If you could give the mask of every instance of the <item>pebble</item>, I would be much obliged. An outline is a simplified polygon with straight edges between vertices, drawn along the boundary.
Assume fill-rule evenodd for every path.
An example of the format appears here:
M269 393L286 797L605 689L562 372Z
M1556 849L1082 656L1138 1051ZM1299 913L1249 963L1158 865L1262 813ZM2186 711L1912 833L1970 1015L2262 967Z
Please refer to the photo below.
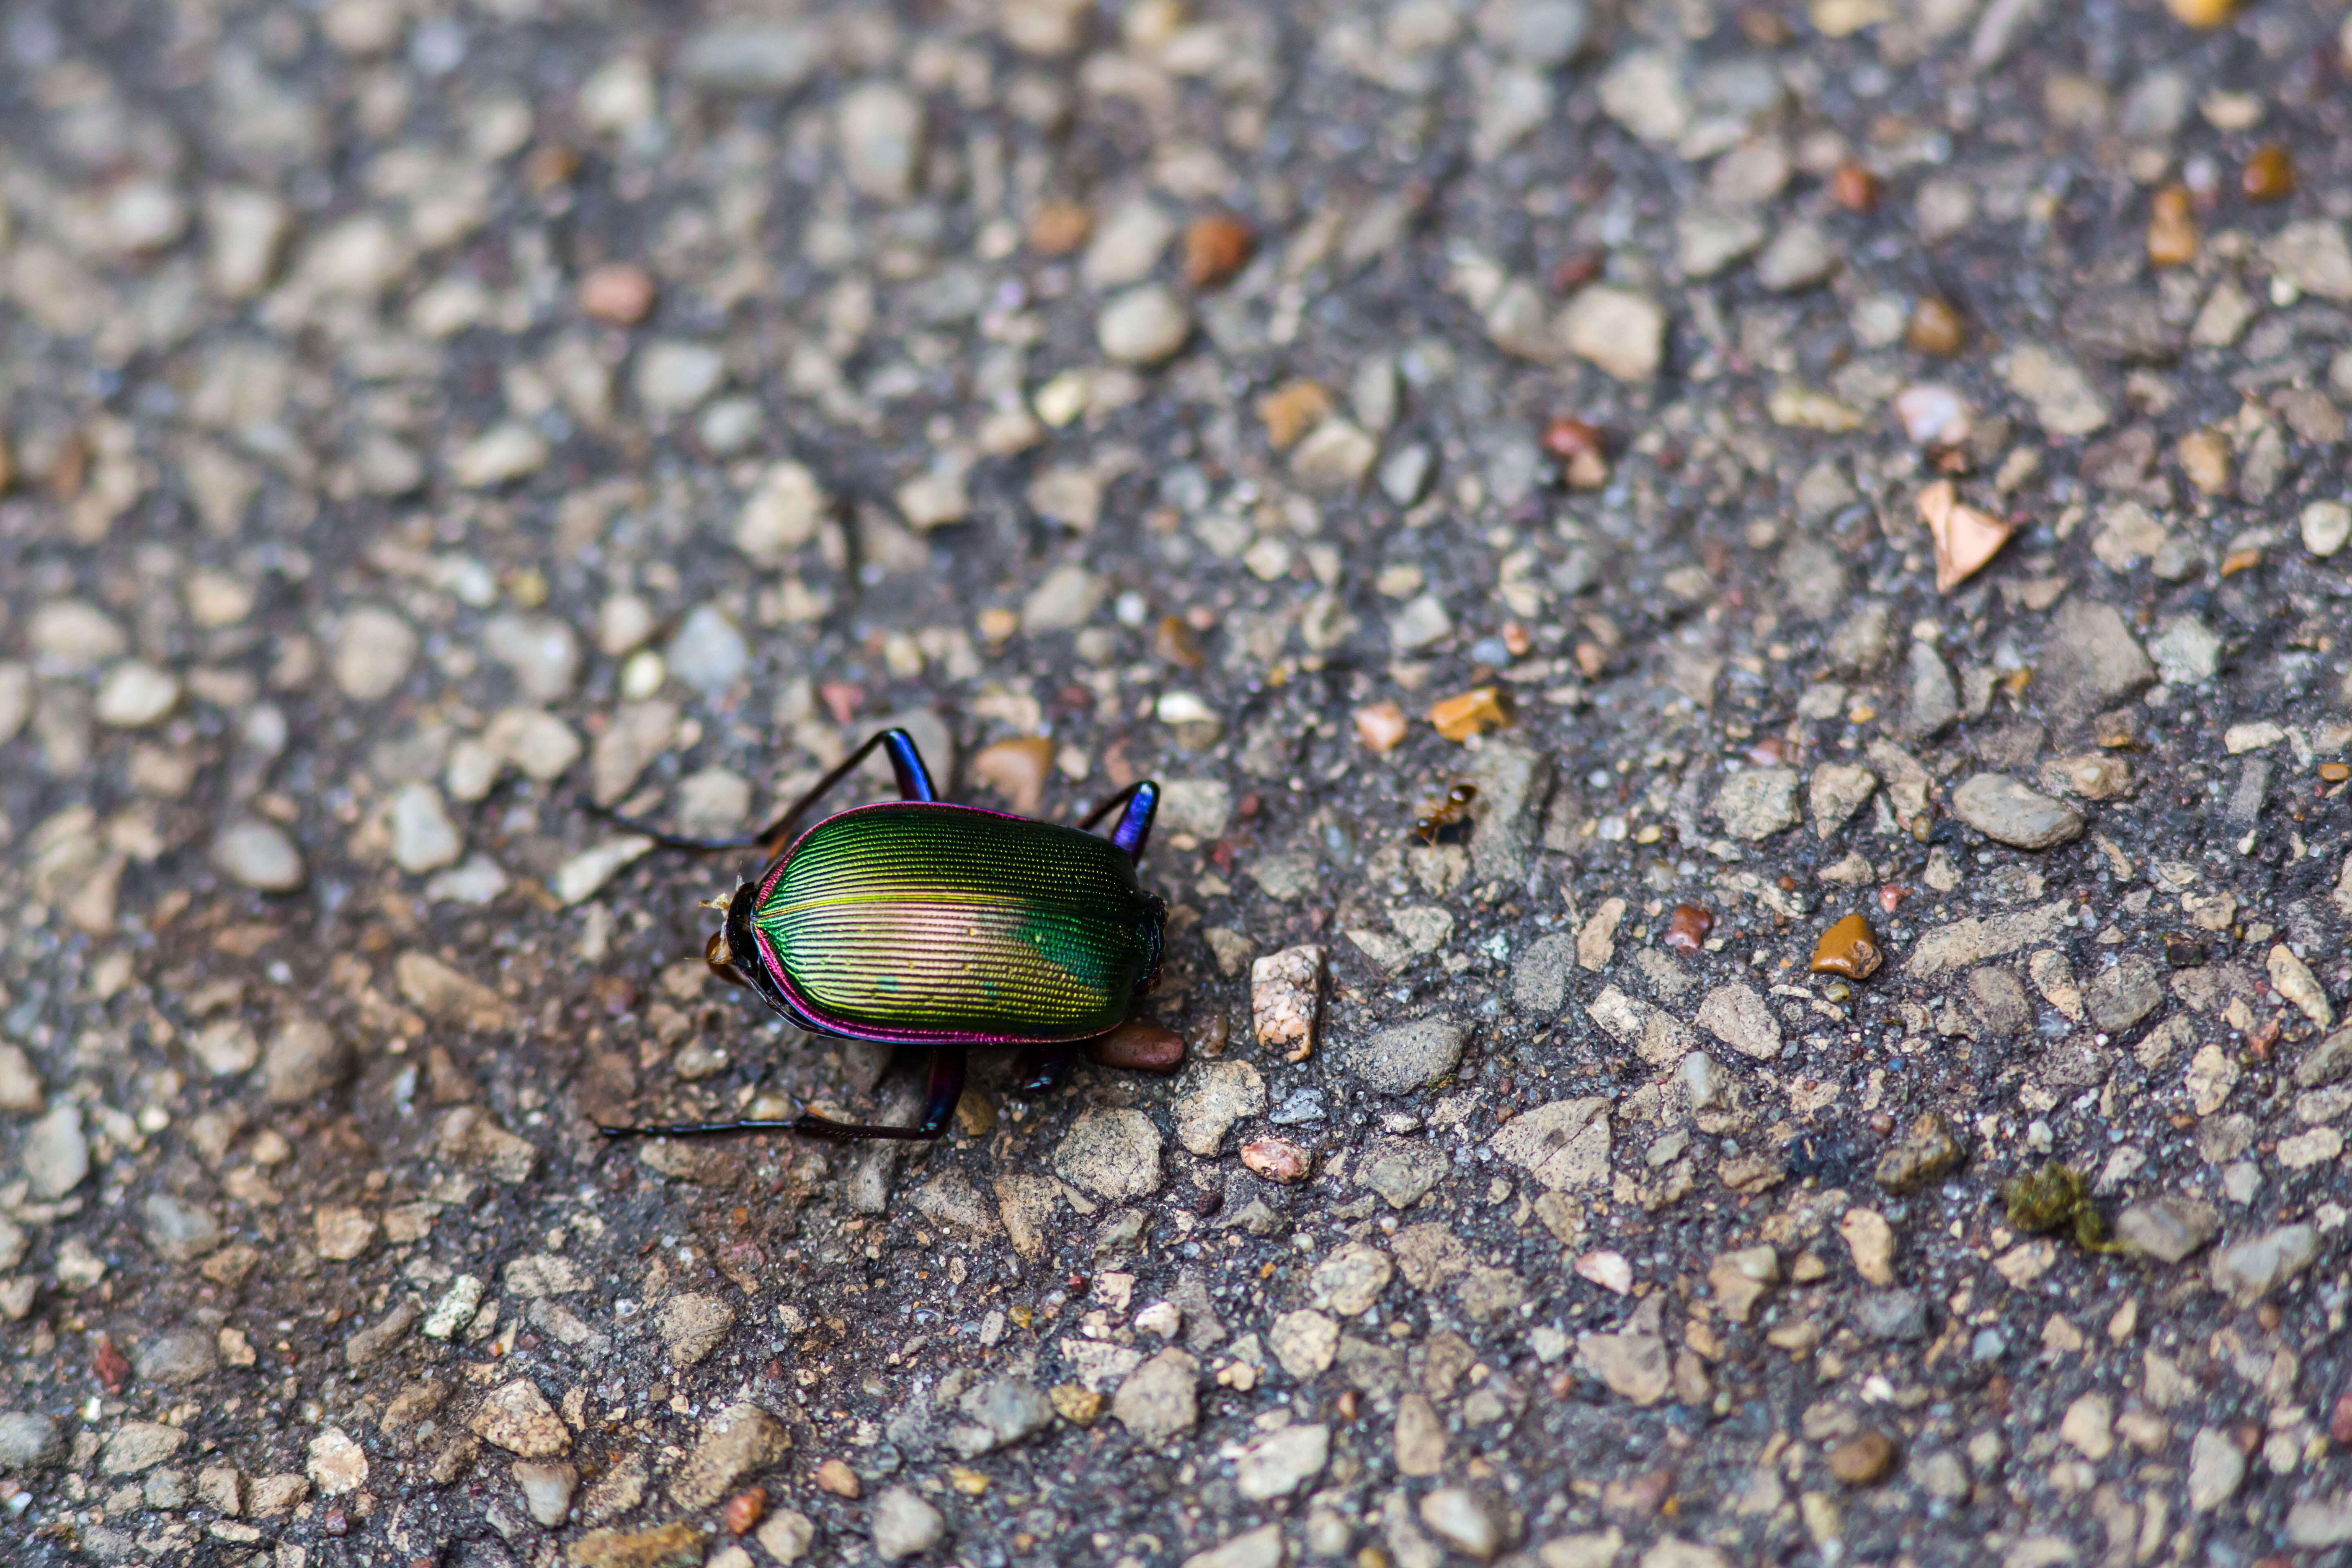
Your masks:
M880 202L895 204L909 200L914 193L927 131L922 102L895 82L873 81L853 88L839 102L837 112L844 171L854 191Z
M2352 242L2347 242L2346 227L2342 222L2321 219L2291 223L2280 230L2263 247L2263 256L2273 271L2305 293L2338 302L2352 301Z
M1108 589L1102 579L1076 563L1066 563L1049 572L1024 601L1018 623L1024 635L1034 636L1077 629L1092 619L1107 596Z
M419 781L404 785L394 798L390 814L394 859L403 871L417 876L455 863L464 852L464 837L447 816L440 793L432 784Z
M1886 1479L1893 1471L1901 1451L1895 1438L1882 1431L1872 1429L1859 1434L1834 1447L1828 1455L1827 1465L1832 1476L1844 1485L1860 1488L1875 1485Z
M138 1475L152 1469L174 1455L189 1439L190 1434L183 1428L156 1423L135 1421L124 1423L105 1439L100 1460L100 1473L109 1476Z
M1202 1158L1214 1158L1221 1150L1224 1136L1243 1118L1264 1113L1267 1104L1266 1088L1257 1068L1249 1063L1230 1060L1198 1063L1187 1072L1173 1107L1177 1140L1189 1152Z
M732 620L716 606L705 605L690 612L665 649L670 673L715 702L744 678L750 667L749 645Z
M1746 770L1730 774L1718 789L1713 809L1731 837L1755 842L1798 826L1801 820L1796 801L1801 776L1794 768L1770 767Z
M1163 1180L1160 1164L1161 1137L1156 1125L1141 1110L1089 1108L1080 1112L1054 1152L1055 1171L1066 1181L1109 1203L1147 1196L1160 1190Z
M71 1191L88 1176L91 1163L89 1143L81 1126L79 1106L63 1102L32 1123L26 1131L20 1152L20 1164L35 1195L44 1201L55 1201Z
M579 641L570 626L555 616L505 615L494 617L484 626L481 636L484 650L511 671L521 697L533 703L557 702L570 696L575 688L581 659Z
M745 395L721 398L705 408L695 424L696 439L713 457L732 458L752 449L768 424L765 413L758 400Z
M805 1515L792 1510L781 1510L770 1516L759 1528L756 1538L761 1547L781 1564L791 1565L806 1554L813 1544L815 1532L814 1521Z
M1376 1092L1409 1095L1454 1072L1470 1035L1467 1026L1445 1017L1431 1017L1391 1026L1338 1048L1335 1058L1336 1066L1351 1079Z
M42 1079L24 1048L13 1044L0 1043L0 1111L38 1113L44 1109L45 1100Z
M135 1362L141 1381L175 1387L187 1387L212 1374L218 1363L215 1335L208 1331L189 1329L156 1335L140 1345Z
M1928 1338L1929 1325L1927 1300L1918 1292L1906 1289L1879 1289L1861 1293L1854 1300L1851 1317L1856 1330L1865 1337L1884 1342L1916 1342Z
M1958 691L1948 666L1930 645L1915 639L1907 656L1907 690L1904 730L1906 738L1916 741L1931 738L1954 722L1960 716Z
M2080 836L2086 823L2083 815L2073 806L2042 794L2006 775L1981 772L1964 781L1951 795L1952 814L1969 827L1999 842L2027 850L2047 849Z
M836 1458L824 1460L816 1470L814 1479L819 1490L853 1500L862 1495L862 1486L856 1474L846 1463Z
M2244 1481L2247 1467L2245 1457L2230 1434L2210 1426L2200 1428L2190 1442L2186 1492L2192 1513L2211 1513L2235 1495Z
M527 1378L517 1377L492 1390L467 1423L468 1430L488 1443L526 1458L541 1459L555 1458L569 1450L571 1433L536 1385Z
M1248 226L1229 214L1213 214L1195 219L1187 227L1183 236L1181 273L1187 285L1199 289L1213 288L1232 279L1246 266L1255 251L1255 238Z
M677 1521L643 1531L606 1529L589 1531L572 1545L568 1556L576 1568L672 1568L702 1562L709 1546L704 1527L695 1522Z
M677 734L680 715L677 704L663 700L640 700L624 703L594 742L591 758L592 796L599 805L614 805L630 790L646 767L669 747Z
M1782 1042L1780 1026L1764 997L1753 987L1738 981L1715 986L1702 1002L1695 1021L1722 1042L1753 1059L1771 1059L1780 1053Z
M32 718L36 708L37 689L33 669L24 663L14 661L0 661L0 745L11 741Z
M1325 1425L1294 1424L1281 1426L1244 1446L1235 1458L1235 1486L1244 1499L1259 1502L1287 1496L1321 1473L1328 1460L1330 1428Z
M1149 277L1178 229L1175 222L1159 204L1139 195L1119 205L1097 226L1079 265L1079 281L1089 289L1102 290L1137 283Z
M1110 1402L1110 1412L1141 1444L1160 1444L1192 1427L1198 1416L1196 1386L1200 1365L1194 1357L1181 1349L1169 1346L1144 1362L1122 1381Z
M420 648L417 635L405 620L389 610L362 605L347 614L339 628L331 662L331 674L338 689L354 701L373 702L389 696L404 681Z
M2318 1256L2319 1232L2308 1222L2279 1226L2217 1251L2211 1258L2210 1272L2214 1288L2231 1296L2242 1306L2251 1306L2304 1272Z
M304 1013L287 1017L271 1037L264 1054L263 1069L266 1099L274 1105L300 1104L337 1086L349 1068L349 1057L342 1038L326 1023Z
M1050 1428L1055 1414L1051 1402L1036 1384L1020 1376L992 1378L969 1388L958 1398L957 1410L971 1426L950 1436L950 1444L968 1458L1012 1446Z
M908 1486L893 1486L877 1494L871 1510L871 1532L876 1553L887 1563L926 1553L939 1544L945 1535L945 1520L940 1511Z
M1799 222L1785 226L1765 248L1755 264L1758 279L1767 289L1777 293L1793 293L1812 288L1832 278L1843 265L1840 254L1822 230L1811 223Z
M677 1366L693 1365L704 1360L723 1342L737 1321L734 1310L723 1298L709 1293L688 1292L673 1297L663 1305L657 1323L669 1361Z
M99 721L112 728L134 730L147 728L168 717L180 702L183 687L177 677L142 660L131 659L116 665L109 671L98 693L93 711Z
M1428 720L1442 738L1458 744L1489 731L1509 727L1512 721L1499 688L1484 685L1433 702L1428 713Z
M707 1421L671 1484L672 1498L683 1508L698 1510L716 1506L741 1479L779 1463L792 1447L792 1434L781 1420L758 1405L746 1402L729 1405ZM856 1490L841 1495L856 1496Z
M1295 946L1254 960L1251 972L1253 1026L1259 1046L1282 1052L1286 1061L1303 1061L1313 1054L1324 960L1323 949L1312 944Z
M630 263L609 263L592 269L580 282L573 296L580 310L593 319L622 327L635 325L650 313L658 296L658 285L649 270Z
M1291 451L1289 466L1292 476L1307 490L1328 497L1346 493L1358 489L1378 458L1379 447L1375 439L1347 420L1333 416L1318 426Z
M1666 319L1664 310L1645 296L1612 286L1592 285L1577 293L1562 312L1558 329L1559 340L1568 352L1592 363L1619 381L1636 383L1654 379L1663 362Z
M1171 292L1158 285L1144 285L1116 297L1105 305L1096 320L1097 339L1104 353L1114 362L1140 365L1157 364L1177 354L1192 332L1192 323L1190 314Z
M1816 768L1807 786L1807 805L1813 817L1817 836L1825 842L1836 836L1875 791L1879 782L1869 769L1858 763L1825 763Z
M1936 550L1937 591L1948 593L1987 564L2000 550L2014 531L2008 523L1978 509L1958 502L1953 483L1945 479L1924 489L1916 505L1920 518L1927 524Z
M2300 536L2305 547L2312 555L2324 559L2333 557L2352 541L2352 505L2335 500L2321 500L2311 503L2303 510L2299 519Z
M1242 1163L1261 1179L1278 1185L1296 1184L1306 1180L1313 1170L1312 1153L1296 1142L1268 1132L1246 1142L1240 1150Z
M2164 1004L2163 976L2154 963L2136 955L2124 957L2116 965L2095 977L2082 991L2084 1005L2095 1025L2111 1034L2119 1034L2128 1029Z
M306 1449L306 1473L321 1496L338 1496L358 1490L366 1481L370 1465L361 1446L339 1427L330 1426L310 1440Z
M547 440L535 428L515 420L498 425L454 451L447 461L451 479L460 487L470 489L492 489L514 483L543 468L552 453Z
M725 354L716 347L689 342L667 340L648 344L637 359L633 376L633 388L641 405L656 419L669 420L691 412L708 399L726 378Z
M551 1463L518 1458L510 1466L510 1474L524 1499L526 1508L534 1521L550 1530L560 1526L569 1516L579 1480L578 1468L567 1462Z
M1966 1155L1948 1118L1943 1112L1930 1111L1920 1114L1882 1154L1874 1171L1876 1181L1888 1194L1899 1196L1917 1192L1958 1169Z
M498 763L511 765L536 783L549 783L565 773L578 759L583 748L576 733L562 720L540 709L518 707L502 710L491 719L481 738L482 746ZM479 795L470 795L452 788L452 794L462 799L479 799ZM451 770L455 774L457 753L453 750Z
M37 1412L0 1411L0 1468L21 1473L49 1467L57 1462L63 1451L60 1429L56 1418Z
M289 204L271 191L247 186L224 186L208 193L204 201L205 228L208 244L205 266L206 283L215 294L226 300L242 300L260 293L274 282L295 229L295 214Z
M1418 1510L1423 1525L1448 1546L1480 1562L1491 1561L1501 1546L1501 1533L1491 1510L1476 1494L1464 1487L1442 1487L1423 1497Z
M586 901L599 892L615 875L655 847L655 840L641 835L622 835L604 841L567 858L558 868L551 888L560 902L567 907Z
M2112 412L2091 381L2072 359L2040 344L2027 343L2013 349L1997 363L1997 368L2012 391L2033 405L2036 421L2053 437L2079 437L2094 434L2109 424Z

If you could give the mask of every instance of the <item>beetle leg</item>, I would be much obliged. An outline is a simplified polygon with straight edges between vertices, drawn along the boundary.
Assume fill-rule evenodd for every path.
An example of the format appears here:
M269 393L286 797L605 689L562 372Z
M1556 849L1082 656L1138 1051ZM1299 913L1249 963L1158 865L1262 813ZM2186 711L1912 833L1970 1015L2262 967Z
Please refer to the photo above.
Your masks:
M736 969L727 952L724 928L713 933L706 944L705 962L711 973L727 983L749 990L753 988Z
M1129 854L1131 860L1139 861L1145 851L1160 799L1160 788L1155 780L1139 780L1099 805L1077 825L1083 830L1090 830L1115 809L1126 805L1110 835L1113 843Z
M575 802L583 811L626 831L652 838L658 847L694 852L756 847L771 858L783 847L795 823L815 802L856 768L878 745L887 747L902 799L929 802L937 799L932 779L911 737L902 728L880 731L864 742L793 803L777 820L752 836L728 837L696 837L670 833L642 819L626 816L583 795Z
M694 1136L757 1131L792 1131L839 1141L935 1141L944 1133L962 1092L965 1078L965 1048L960 1045L942 1045L933 1048L922 1120L914 1127L841 1122L809 1113L785 1119L600 1128L604 1136Z
M1041 1094L1052 1091L1065 1081L1075 1064L1079 1049L1079 1042L1063 1041L1026 1047L1015 1059L1014 1079L1018 1093Z

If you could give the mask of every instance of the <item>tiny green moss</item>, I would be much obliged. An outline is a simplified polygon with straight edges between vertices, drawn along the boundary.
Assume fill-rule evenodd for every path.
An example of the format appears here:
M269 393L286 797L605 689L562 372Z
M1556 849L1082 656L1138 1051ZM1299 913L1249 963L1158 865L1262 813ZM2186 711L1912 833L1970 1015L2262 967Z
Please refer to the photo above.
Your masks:
M2005 1185L2002 1194L2009 1224L2022 1234L2039 1235L2070 1228L2077 1245L2092 1252L2120 1252L2128 1250L2126 1244L2110 1238L2105 1220L2091 1199L2088 1183L2081 1173L2061 1163L2052 1163L2040 1171L2015 1178Z

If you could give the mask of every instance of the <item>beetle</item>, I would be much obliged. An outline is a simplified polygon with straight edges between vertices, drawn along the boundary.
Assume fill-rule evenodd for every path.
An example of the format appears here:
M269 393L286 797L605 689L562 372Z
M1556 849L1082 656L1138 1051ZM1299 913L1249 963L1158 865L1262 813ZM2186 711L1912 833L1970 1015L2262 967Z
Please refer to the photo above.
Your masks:
M1016 1080L1022 1092L1045 1092L1068 1075L1082 1042L1115 1028L1159 979L1167 904L1137 877L1161 795L1155 780L1132 783L1071 827L942 800L910 734L894 727L872 735L758 835L718 839L677 837L583 799L582 808L667 847L697 851L757 847L763 868L736 888L703 954L713 974L754 993L776 1013L805 1031L929 1051L928 1086L920 1119L913 1127L847 1123L807 1112L787 1119L603 1128L606 1136L663 1136L763 1131L796 1131L833 1139L937 1140L944 1132L962 1091L969 1047L1017 1046ZM801 816L878 747L889 758L900 798L838 811L793 838ZM1115 810L1119 816L1107 837L1090 831Z

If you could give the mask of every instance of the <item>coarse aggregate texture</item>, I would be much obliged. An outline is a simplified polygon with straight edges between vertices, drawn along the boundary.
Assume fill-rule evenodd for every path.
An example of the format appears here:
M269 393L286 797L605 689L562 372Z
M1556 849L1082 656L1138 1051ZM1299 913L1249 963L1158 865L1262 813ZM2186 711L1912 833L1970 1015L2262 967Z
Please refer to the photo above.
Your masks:
M0 1552L12 1563L595 1565L823 1562L1616 1565L2323 1563L2352 1539L2345 1134L2352 1097L2352 586L2344 552L2352 352L2352 33L2320 0L1622 0L619 6L589 0L18 1L0 9ZM1059 1093L1024 1099L991 1053L938 1146L606 1141L598 1123L798 1111L910 1120L919 1064L784 1030L700 962L740 858L667 855L577 810L580 795L706 834L749 828L882 724L908 725L954 798L1066 820L1137 776L1169 785L1143 883L1170 901L1167 963L1143 1014L1184 1036L1192 1061L1165 1079L1085 1063ZM1878 957L1812 973L1821 933L1859 912ZM1463 782L1477 797L1429 843L1412 828Z

